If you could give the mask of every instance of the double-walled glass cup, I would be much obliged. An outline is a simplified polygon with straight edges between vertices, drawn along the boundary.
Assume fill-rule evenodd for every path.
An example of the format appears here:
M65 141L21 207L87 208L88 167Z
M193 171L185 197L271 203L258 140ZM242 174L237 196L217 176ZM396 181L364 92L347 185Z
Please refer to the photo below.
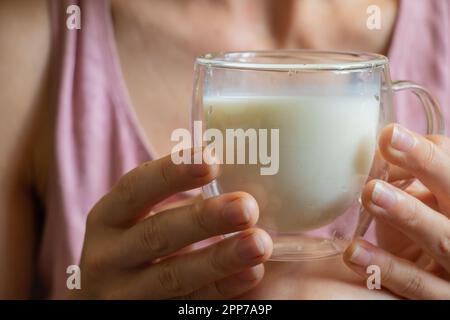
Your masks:
M428 134L443 133L444 127L438 103L423 87L407 81L391 81L387 58L379 54L298 50L275 51L232 52L206 54L196 58L192 118L194 147L204 147L203 158L221 163L221 174L216 180L203 188L204 196L210 197L229 192L240 191L248 192L256 198L259 208L258 226L269 232L274 242L273 260L304 260L330 257L341 253L353 237L364 235L371 220L360 204L361 191L366 182L375 178L388 179L388 166L378 151L378 136L381 128L395 121L392 92L408 89L417 95L422 103L426 117Z

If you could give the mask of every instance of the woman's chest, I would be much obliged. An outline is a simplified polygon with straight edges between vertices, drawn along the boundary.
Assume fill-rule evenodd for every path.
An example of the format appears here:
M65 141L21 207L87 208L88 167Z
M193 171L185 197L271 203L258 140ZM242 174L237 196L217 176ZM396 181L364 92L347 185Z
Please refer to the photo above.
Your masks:
M241 296L240 299L284 299L288 300L297 299L301 300L318 299L320 300L329 299L397 299L394 295L384 290L370 289L367 284L367 279L364 279L352 272L342 261L342 257L339 256L334 258L323 260L304 262L269 262L265 264L265 274L263 280L256 288ZM371 275L367 273L367 278Z
M256 7L248 8L250 13L228 14L223 10L200 7L187 10L168 8L155 9L145 17L138 27L132 25L127 15L115 14L114 24L117 47L122 72L133 108L149 143L158 157L169 153L174 144L170 139L171 133L178 128L189 129L194 62L197 55L205 52L251 50L266 50L286 48L296 48L382 51L387 44L395 17L392 5L383 9L387 13L385 19L385 29L377 34L366 31L358 31L358 26L363 25L368 17L363 2L356 8L348 9L355 18L355 26L349 24L344 10L335 11L330 7L323 4L315 5L310 1L300 1L290 7L276 6L267 13L262 13L261 8ZM352 31L355 37L351 38ZM361 36L367 33L366 37Z

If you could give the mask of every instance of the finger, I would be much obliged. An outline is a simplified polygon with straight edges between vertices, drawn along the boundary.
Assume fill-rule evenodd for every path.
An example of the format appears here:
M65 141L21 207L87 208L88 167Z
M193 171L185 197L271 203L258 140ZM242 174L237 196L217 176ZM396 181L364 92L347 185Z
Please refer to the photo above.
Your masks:
M409 187L404 190L405 192L409 194L423 203L427 206L438 212L439 212L439 205L438 205L436 197L418 180L416 179Z
M438 144L418 134L412 132L396 124L387 127L383 130L380 136L380 148L382 153L386 160L408 171L420 180L436 197L445 213L450 214L450 203L449 199L450 181L450 156L446 152L448 138L442 137L438 139L436 135L430 138L435 141L440 139L440 143Z
M430 192L428 188L421 183L419 179L414 179L411 184L406 188L404 190L430 207L438 211L439 209L437 201L434 195ZM389 170L389 181L392 185L397 186L397 182L401 182L407 180L413 179L413 175L407 171L399 167L394 165L390 165Z
M448 155L450 155L450 140L448 137L441 135L427 135L425 137L436 145Z
M181 297L181 299L198 300L209 300L228 299L236 297L243 294L256 286L261 280L264 274L264 268L263 264L259 264L236 274L215 282L199 290L195 291L188 295Z
M405 180L413 178L413 176L410 172L395 165L390 164L389 169L389 181L392 182L392 181ZM425 137L443 150L446 154L450 155L450 140L445 137L441 135L429 135Z
M249 229L208 247L188 253L184 255L178 255L151 266L136 276L134 283L134 292L138 295L143 295L153 299L159 298L160 299L170 298L188 295L193 292L207 285L248 268L262 263L270 257L272 250L272 242L270 236L262 230L258 229Z
M348 247L344 254L344 261L350 268L359 274L364 277L368 277L371 272L367 272L369 266L378 266L380 271L380 284L394 293L402 297L410 299L450 299L450 284L443 280L419 268L411 262L394 256L378 248L363 240L357 240Z
M128 267L150 262L157 258L166 256L188 245L213 236L226 234L250 228L256 223L259 213L257 202L251 195L243 192L235 192L199 201L188 206L179 207L161 212L142 221L131 228L118 240L117 251L115 258L116 264L122 267Z
M413 176L411 173L406 170L394 165L390 165L389 168L389 180L390 182L394 181L405 180L413 178Z
M205 163L199 164L175 164L170 155L163 158L145 163L134 169L129 172L120 179L113 188L96 206L91 214L95 215L99 219L104 223L114 226L129 226L146 214L150 208L162 200L178 192L192 189L206 184L211 181L217 176L219 168L217 164L209 165Z
M407 193L379 180L373 180L367 184L363 192L362 199L363 205L369 213L393 226L414 241L440 263L450 272L450 220L443 215L435 211Z

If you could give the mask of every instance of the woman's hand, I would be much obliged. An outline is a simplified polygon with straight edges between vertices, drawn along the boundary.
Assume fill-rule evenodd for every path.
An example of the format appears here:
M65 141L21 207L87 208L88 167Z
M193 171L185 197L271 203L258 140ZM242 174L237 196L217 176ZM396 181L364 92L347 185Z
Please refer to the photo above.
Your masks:
M85 239L80 266L81 270L81 289L69 292L70 298L97 299L147 299L185 298L214 299L229 298L242 294L256 285L262 278L264 271L262 263L271 255L272 245L270 237L263 231L252 227L258 219L258 207L254 198L245 193L232 193L205 200L200 200L189 206L178 206L149 216L149 211L163 200L176 193L205 185L217 176L219 166L206 164L192 165L175 165L169 156L141 165L122 177L113 189L97 203L88 217ZM233 232L239 232L200 250L178 252L182 248L204 239Z
M450 139L443 136L430 136L426 138L418 134L413 133L397 125L390 125L382 131L380 138L380 149L385 159L397 167L396 174L400 178L416 177L422 183L417 183L403 191L390 184L376 180L371 181L366 185L362 198L363 204L367 211L376 218L380 249L362 240L355 241L345 252L344 259L348 266L363 276L367 276L366 267L370 265L378 265L381 271L381 285L402 297L412 299L450 299Z

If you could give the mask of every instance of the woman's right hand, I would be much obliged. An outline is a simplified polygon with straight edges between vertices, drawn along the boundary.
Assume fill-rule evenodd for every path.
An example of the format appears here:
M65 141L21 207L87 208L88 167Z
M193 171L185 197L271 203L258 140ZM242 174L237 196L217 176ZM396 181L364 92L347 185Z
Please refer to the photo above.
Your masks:
M190 205L177 207L149 215L150 210L163 200L176 193L205 185L217 176L219 169L218 165L197 164L176 166L168 156L161 159L145 163L129 172L94 206L87 219L85 239L80 263L81 275L81 289L69 291L69 298L94 299L165 299L169 298L206 299L233 298L253 288L263 278L264 268L262 264L272 253L272 242L268 234L261 230L253 227L258 219L258 207L255 199L248 194L240 192L225 194L212 198L198 201ZM214 236L238 232L207 247L181 253L176 251L194 243Z

